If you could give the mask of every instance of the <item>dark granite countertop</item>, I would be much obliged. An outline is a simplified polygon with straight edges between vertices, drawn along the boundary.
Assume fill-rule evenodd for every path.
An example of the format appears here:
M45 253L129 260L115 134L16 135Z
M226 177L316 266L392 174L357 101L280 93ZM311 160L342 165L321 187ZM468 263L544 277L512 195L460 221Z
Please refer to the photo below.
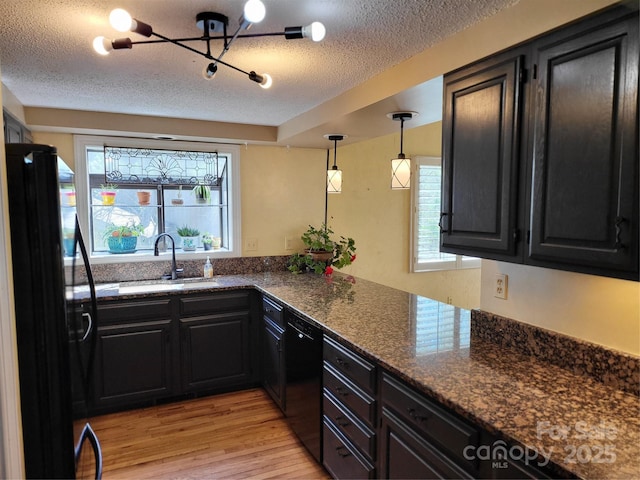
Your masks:
M537 452L571 474L588 479L623 479L640 478L640 398L585 377L475 336L471 330L470 311L367 281L338 274L330 278L312 274L294 275L286 272L220 276L212 282L193 281L145 292L130 290L125 294L118 293L113 285L98 292L100 298L109 299L184 293L189 292L254 287L285 304L413 386L471 421L514 444Z

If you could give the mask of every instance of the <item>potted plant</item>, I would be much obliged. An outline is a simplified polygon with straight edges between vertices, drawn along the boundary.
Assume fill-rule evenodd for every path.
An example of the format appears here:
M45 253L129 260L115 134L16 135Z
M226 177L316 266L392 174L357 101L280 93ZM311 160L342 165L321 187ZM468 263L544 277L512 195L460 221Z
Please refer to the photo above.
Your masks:
M133 223L125 225L117 225L112 223L108 225L103 234L103 238L111 253L132 253L136 251L137 243L137 238L143 231L142 225Z
M311 270L317 273L324 273L329 274L333 272L333 267L340 268L351 264L356 258L355 250L356 252L355 241L351 238L341 237L337 240L332 239L333 231L324 224L319 228L310 225L301 237L305 247L303 254L294 254L289 260L289 264L288 269L294 273L298 273Z
M209 203L211 196L209 188L207 185L197 185L193 188L193 192L197 203Z
M115 190L119 187L115 184L108 183L101 185L101 196L103 205L114 205L116 196L116 192Z
M178 228L177 231L182 240L182 249L185 251L195 251L198 245L198 241L200 232L197 228L193 228L185 225L185 226Z
M211 250L212 246L213 240L210 234L208 233L204 233L201 238L204 250Z

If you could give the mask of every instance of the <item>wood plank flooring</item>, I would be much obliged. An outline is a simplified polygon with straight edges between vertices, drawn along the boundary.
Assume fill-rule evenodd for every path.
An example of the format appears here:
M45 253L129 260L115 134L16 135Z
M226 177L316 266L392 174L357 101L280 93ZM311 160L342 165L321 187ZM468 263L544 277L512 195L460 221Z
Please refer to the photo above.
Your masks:
M253 389L97 417L90 421L100 440L104 456L103 479L193 479L200 478L249 479L285 478L308 479L329 479L329 475L314 459L289 428L282 414L262 389Z

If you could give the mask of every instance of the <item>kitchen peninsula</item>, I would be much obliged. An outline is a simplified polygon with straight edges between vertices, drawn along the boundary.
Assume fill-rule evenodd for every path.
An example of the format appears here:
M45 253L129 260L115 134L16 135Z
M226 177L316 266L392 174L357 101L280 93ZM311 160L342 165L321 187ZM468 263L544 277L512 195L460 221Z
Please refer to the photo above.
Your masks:
M619 353L619 362L625 362L628 378L619 380L619 388L607 386L587 375L578 375L569 358L566 369L523 352L519 345L507 347L502 337L512 334L503 324L493 332L482 312L461 309L371 282L338 274L328 277L311 274L293 275L287 272L267 272L258 274L218 276L211 282L199 281L146 285L142 282L125 285L101 285L98 291L99 302L165 298L176 296L205 295L228 291L256 290L322 329L325 334L378 368L378 389L401 383L434 404L448 416L477 432L476 443L464 451L465 458L476 456L482 459L480 446L489 451L505 445L510 455L524 461L532 452L540 455L531 465L542 466L555 476L576 476L580 478L637 478L640 474L640 403L633 385L638 376L638 358ZM601 364L582 367L587 372L601 369ZM526 341L534 343L537 338L534 331ZM453 331L449 336L443 333L450 325ZM558 351L559 358L572 353ZM377 397L378 406L386 401Z

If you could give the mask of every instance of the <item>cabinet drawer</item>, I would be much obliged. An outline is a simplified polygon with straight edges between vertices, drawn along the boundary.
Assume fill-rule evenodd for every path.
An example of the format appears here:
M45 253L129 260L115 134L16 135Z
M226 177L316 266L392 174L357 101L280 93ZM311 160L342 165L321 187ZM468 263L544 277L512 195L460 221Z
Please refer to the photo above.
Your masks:
M193 315L206 314L231 311L246 310L250 309L250 297L248 292L235 292L231 293L211 294L204 296L189 296L180 299L180 311L181 315Z
M382 387L382 398L383 404L389 407L399 415L411 426L435 444L443 448L446 452L471 468L477 468L476 462L465 459L463 453L466 446L479 446L479 434L478 430L456 418L437 405L420 394L412 390L386 374L383 374Z
M345 437L332 425L325 416L323 423L323 464L333 478L340 479L350 479L375 478L375 469L365 458L361 456Z
M375 453L376 437L374 433L351 413L345 406L330 393L325 390L323 398L323 412L326 417L331 420L334 426L350 440L370 460L375 460Z
M139 301L119 301L107 303L101 303L98 305L99 319L101 324L114 322L121 323L127 320L133 320L137 321L141 320L150 319L154 320L168 318L171 316L171 299L167 298L162 299Z
M375 425L376 403L375 399L339 373L330 365L325 362L323 377L325 390L327 390L344 405L358 416L368 425L372 427Z
M350 351L330 338L325 336L324 341L323 356L324 360L359 386L370 393L375 393L376 374L374 365L360 356Z
M271 320L275 323L282 328L285 328L284 323L283 307L279 305L267 297L262 297L262 307L263 315Z

